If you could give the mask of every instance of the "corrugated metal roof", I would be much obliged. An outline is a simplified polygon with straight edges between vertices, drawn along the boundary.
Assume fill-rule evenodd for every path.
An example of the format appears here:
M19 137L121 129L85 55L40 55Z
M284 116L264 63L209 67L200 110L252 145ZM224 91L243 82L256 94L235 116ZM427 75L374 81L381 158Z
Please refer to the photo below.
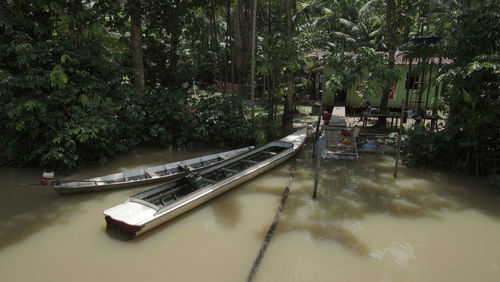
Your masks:
M313 58L317 58L318 64L314 67L312 69L316 70L318 66L324 66L326 63L326 57L333 55L329 52L325 51L317 51L310 53L308 57ZM395 65L409 65L408 52L402 51L395 51ZM446 58L441 58L441 64L445 65L452 64L453 60ZM431 60L433 64L439 64L440 57L432 57ZM354 57L358 55L353 52L344 52L345 55L350 55ZM412 64L416 64L421 62L419 58L418 62L414 57ZM387 58L389 52L380 52L382 51L376 53L383 54Z

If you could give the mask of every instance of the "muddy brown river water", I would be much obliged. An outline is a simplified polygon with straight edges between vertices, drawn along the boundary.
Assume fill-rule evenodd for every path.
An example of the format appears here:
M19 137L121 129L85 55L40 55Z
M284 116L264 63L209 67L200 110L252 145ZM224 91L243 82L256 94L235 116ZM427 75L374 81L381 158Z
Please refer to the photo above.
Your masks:
M500 281L500 195L488 191L486 182L466 180L458 176L424 170L402 168L397 179L392 177L393 159L365 155L358 161L323 161L317 201L311 200L313 181L311 146L305 146L295 158L182 216L131 241L123 241L107 234L102 211L123 201L130 195L146 189L142 187L100 193L60 196L48 187L19 185L38 181L42 171L35 169L0 168L0 259L0 282L41 281L86 281L245 281L278 207L292 166L296 165L296 174L276 231L253 281ZM164 163L215 152L170 152L160 149L141 149L99 167L89 168L73 173L71 177L79 179Z

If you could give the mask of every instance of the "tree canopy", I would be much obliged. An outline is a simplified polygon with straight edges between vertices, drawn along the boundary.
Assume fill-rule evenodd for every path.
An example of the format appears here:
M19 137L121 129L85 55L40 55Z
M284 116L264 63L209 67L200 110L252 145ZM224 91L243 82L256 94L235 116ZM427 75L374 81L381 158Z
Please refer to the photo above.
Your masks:
M72 169L91 162L101 162L117 153L144 142L176 146L212 144L229 146L271 138L279 104L283 105L282 128L291 128L296 104L307 97L311 78L307 70L315 64L310 55L316 52L331 53L327 63L337 71L327 78L327 86L336 91L348 87L366 66L371 74L367 90L380 95L382 106L396 72L390 68L396 51L412 52L421 57L435 56L452 60L452 64L438 66L439 81L445 85L438 108L449 117L441 128L420 128L410 133L408 157L415 164L446 166L471 173L498 173L499 69L500 8L497 0L430 1L382 0L285 0L269 1L247 0L193 0L147 1L125 0L99 1L77 0L0 0L0 159L3 163L21 165L33 164L47 167ZM256 117L256 123L251 123L245 102L250 92L251 63L255 62L256 96L265 101L267 115ZM423 51L413 44L412 38L427 35L439 37L440 43ZM239 85L238 93L213 94L217 80ZM252 19L256 16L255 57L252 62ZM342 55L349 52L359 54L356 59ZM419 144L426 150L412 150ZM257 7L255 16L253 10L255 2Z

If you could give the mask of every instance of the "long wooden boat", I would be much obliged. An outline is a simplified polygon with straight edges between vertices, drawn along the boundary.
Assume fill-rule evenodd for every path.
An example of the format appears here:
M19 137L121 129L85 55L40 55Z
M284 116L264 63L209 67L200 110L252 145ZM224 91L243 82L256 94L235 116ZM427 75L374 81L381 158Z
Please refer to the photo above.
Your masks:
M294 155L304 143L307 135L307 128L303 128L285 138L272 142L209 168L190 173L186 176L129 197L125 202L114 207L104 210L108 230L120 232L131 238L143 233L182 214L252 178L282 163Z
M60 194L68 194L86 192L94 192L114 189L153 183L162 181L166 182L187 175L189 172L212 166L223 161L252 150L254 146L247 147L206 156L189 159L156 166L117 173L105 176L98 177L75 181L60 181L56 179L48 179L47 182Z

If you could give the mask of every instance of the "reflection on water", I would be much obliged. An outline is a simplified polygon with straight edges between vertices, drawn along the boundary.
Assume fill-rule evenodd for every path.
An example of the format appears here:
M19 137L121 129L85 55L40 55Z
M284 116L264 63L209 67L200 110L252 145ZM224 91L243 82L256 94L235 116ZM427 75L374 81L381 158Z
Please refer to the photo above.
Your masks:
M279 204L291 167L295 163L295 177L277 228L254 281L497 281L500 276L500 247L498 240L500 233L500 196L490 193L483 182L475 182L437 172L401 168L398 178L392 178L393 159L364 156L358 161L323 161L317 201L311 199L314 175L310 146L305 146L296 158L178 218L130 241L120 241L106 233L102 211L121 202L128 196L148 188L144 187L90 194L60 196L46 187L22 186L18 183L36 183L42 171L35 169L0 168L0 177L4 180L0 192L0 281L66 281L70 276L73 281L241 281L246 278ZM78 179L179 160L213 152L184 153L153 149L143 149L112 161L104 166L84 169L69 176Z
M242 207L241 203L239 203L237 199L233 199L228 201L216 201L211 207L217 220L219 224L227 228L234 227L241 219L242 211Z

